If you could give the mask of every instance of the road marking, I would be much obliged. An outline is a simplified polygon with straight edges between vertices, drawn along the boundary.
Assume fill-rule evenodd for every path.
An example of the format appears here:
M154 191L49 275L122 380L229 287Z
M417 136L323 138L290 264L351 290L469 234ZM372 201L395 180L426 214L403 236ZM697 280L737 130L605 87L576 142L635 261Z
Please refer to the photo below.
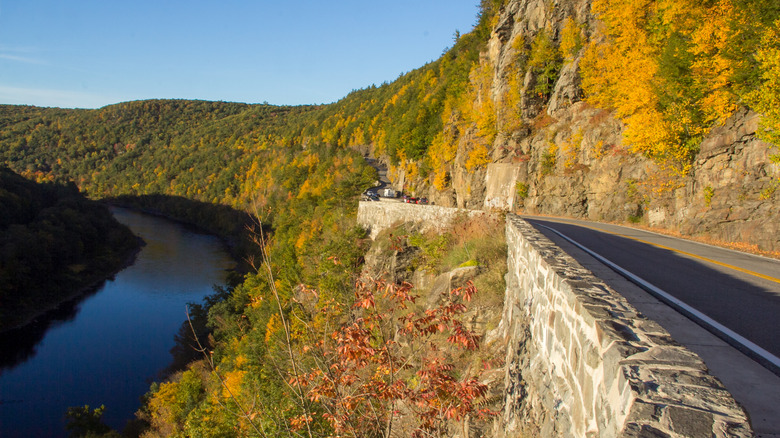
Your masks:
M573 223L561 221L557 221L557 222L575 226L579 226L601 232L629 239L659 248L678 253L683 255L730 269L763 279L769 281L780 284L780 279L743 268L691 253L663 245L658 244L634 237L579 223ZM554 222L556 220L546 219L538 219L541 220L548 220Z
M536 224L558 235L587 253L616 272L628 279L677 311L739 350L775 374L780 376L780 359L776 356L698 310L631 272L626 270L592 250L554 229L541 224Z

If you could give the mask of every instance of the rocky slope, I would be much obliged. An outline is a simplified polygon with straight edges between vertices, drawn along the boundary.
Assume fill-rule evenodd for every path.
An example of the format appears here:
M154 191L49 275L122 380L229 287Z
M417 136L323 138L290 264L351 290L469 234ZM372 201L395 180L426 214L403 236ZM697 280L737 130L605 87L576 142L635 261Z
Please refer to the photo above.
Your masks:
M780 251L780 166L769 157L778 152L776 147L756 138L759 115L746 109L739 110L722 126L713 127L702 143L692 169L684 178L662 169L654 162L629 150L622 138L623 125L608 111L587 104L581 85L579 65L584 49L562 65L549 98L541 98L534 88L541 78L538 73L518 67L523 47L512 43L521 38L527 50L539 31L548 32L555 44L559 44L564 24L570 16L581 26L583 39L587 41L600 22L591 10L591 0L512 0L502 9L481 58L492 69L492 80L488 92L496 103L521 83L519 106L523 121L511 129L500 129L489 148L490 162L484 168L470 169L466 165L470 148L479 138L478 129L461 130L457 136L458 154L449 165L450 183L444 190L437 190L428 179L405 177L403 166L391 170L390 175L398 189L413 187L417 196L426 196L438 205L509 210L585 218L602 221L632 222L678 231L686 235L703 236L730 242L746 242L768 251Z

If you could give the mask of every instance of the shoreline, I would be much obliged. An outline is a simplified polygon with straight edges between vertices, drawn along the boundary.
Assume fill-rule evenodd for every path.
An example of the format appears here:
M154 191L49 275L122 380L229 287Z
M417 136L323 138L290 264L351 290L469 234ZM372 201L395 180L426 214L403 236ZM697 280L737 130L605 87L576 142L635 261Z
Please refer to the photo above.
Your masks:
M236 264L236 266L230 270L240 274L244 274L248 272L249 268L246 264L245 258L241 255L239 247L240 236L222 233L215 230L209 229L204 225L200 224L193 220L175 216L160 209L148 206L143 206L130 202L115 198L98 201L110 207L121 208L165 219L178 224L197 233L215 236L221 241L228 253Z
M119 273L134 264L138 256L146 245L145 241L140 236L135 236L138 243L136 247L129 251L122 262L108 272L94 275L90 278L86 280L85 284L75 287L75 290L67 294L57 301L44 306L44 308L28 312L31 314L22 316L22 321L14 324L8 327L0 327L0 334L5 334L20 330L24 330L29 327L46 319L47 316L55 313L67 305L72 304L96 292L107 281L113 278Z

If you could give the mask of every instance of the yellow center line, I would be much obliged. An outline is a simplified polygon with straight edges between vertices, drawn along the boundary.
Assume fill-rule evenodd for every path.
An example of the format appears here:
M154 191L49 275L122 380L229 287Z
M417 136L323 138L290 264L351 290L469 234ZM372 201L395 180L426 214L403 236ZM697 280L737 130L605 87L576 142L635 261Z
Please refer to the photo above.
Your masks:
M735 266L705 257L659 244L654 243L637 238L591 226L583 224L552 220L550 219L538 219L578 226L613 235L622 237L663 249L688 256L689 257L697 259L740 272L767 280L776 283L780 284L780 279L746 269Z

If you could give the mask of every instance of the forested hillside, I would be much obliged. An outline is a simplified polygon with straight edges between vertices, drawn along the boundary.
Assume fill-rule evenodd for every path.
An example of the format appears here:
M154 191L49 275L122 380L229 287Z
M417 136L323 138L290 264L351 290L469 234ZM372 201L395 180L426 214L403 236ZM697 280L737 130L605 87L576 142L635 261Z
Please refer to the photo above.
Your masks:
M90 197L134 199L226 234L237 233L224 215L193 218L192 209L178 209L183 199L254 214L267 240L254 236L265 257L250 260L258 270L216 295L193 316L209 355L151 390L141 415L152 436L303 435L368 434L368 423L349 423L345 413L355 407L385 409L381 420L391 423L403 406L447 407L419 420L420 434L447 431L447 421L478 413L483 390L442 360L438 369L421 370L433 387L418 399L402 398L395 362L380 345L384 321L374 299L384 286L384 305L397 312L411 300L408 289L377 282L356 284L368 243L364 232L353 224L357 195L373 183L377 174L362 158L369 154L387 163L395 186L445 206L487 207L487 187L499 165L510 170L510 193L500 193L505 208L665 226L688 234L709 233L725 240L743 240L776 250L780 177L780 114L780 4L755 0L673 1L545 0L483 0L474 30L457 37L441 58L383 85L357 90L332 105L292 107L192 101L150 101L122 103L91 111L0 106L0 159L14 171L40 182L73 182ZM390 246L429 254L447 246L447 242L404 236L389 237ZM407 334L455 330L453 323L409 312ZM384 404L362 405L339 391L356 390L365 380L381 390ZM461 297L428 309L436 315L463 310ZM353 367L334 371L331 387L323 384L322 364ZM454 344L477 347L469 332L453 333ZM411 374L403 390L420 389L422 377ZM458 385L463 391L458 398L448 391ZM475 403L466 406L451 403L459 399ZM377 437L391 429L373 428ZM305 385L319 381L316 392Z
M525 0L483 0L475 29L454 39L453 45L439 59L399 77L396 81L355 91L331 106L279 107L211 102L160 101L132 102L89 111L9 107L1 108L0 140L7 165L29 177L71 179L94 197L161 193L246 209L257 196L257 170L271 149L326 145L339 149L351 148L387 161L395 186L440 204L481 208L488 205L485 192L491 164L513 165L517 192L505 195L504 206L522 206L530 212L584 216L597 220L634 221L679 230L686 234L710 234L721 239L752 242L771 250L778 245L750 231L756 227L725 225L712 218L738 200L760 203L777 197L779 162L778 69L778 4L754 0L722 0L710 2L571 0L556 3ZM720 145L731 134L739 142L765 141L743 153L740 145ZM754 216L750 211L766 209L752 204L733 217ZM620 178L604 175L617 166L627 170ZM696 208L678 212L681 197ZM737 175L727 181L712 180L723 173ZM610 203L607 193L629 193ZM614 179L609 188L597 181ZM584 190L561 189L580 185Z
M23 178L7 169L0 167L0 304L0 332L14 327L67 299L73 298L75 293L119 269L140 244L128 228L115 221L105 206L85 199L74 187L47 183L38 184Z
M508 27L520 18L506 12L524 1L482 0L482 12L472 33L457 35L453 47L436 60L389 83L355 91L335 104L313 107L279 107L216 102L150 101L120 104L93 111L4 106L0 112L3 158L13 168L29 177L71 179L96 196L166 192L210 202L228 202L240 207L248 200L233 175L246 175L245 149L314 144L360 148L400 166L423 185L445 190L456 165L475 172L493 160L494 149L508 137L524 136L544 123L545 113L563 69L576 61L582 80L581 99L596 107L611 110L627 126L623 133L627 150L650 157L682 175L689 172L701 142L711 129L722 124L742 106L763 114L759 135L768 142L779 143L780 118L777 114L780 5L757 0L723 0L706 3L640 0L627 3L605 0L563 2L555 12L543 2L531 2L543 16L536 27L502 42L514 57L499 68L490 58L488 40L509 38ZM452 163L461 139L469 136L463 163Z

